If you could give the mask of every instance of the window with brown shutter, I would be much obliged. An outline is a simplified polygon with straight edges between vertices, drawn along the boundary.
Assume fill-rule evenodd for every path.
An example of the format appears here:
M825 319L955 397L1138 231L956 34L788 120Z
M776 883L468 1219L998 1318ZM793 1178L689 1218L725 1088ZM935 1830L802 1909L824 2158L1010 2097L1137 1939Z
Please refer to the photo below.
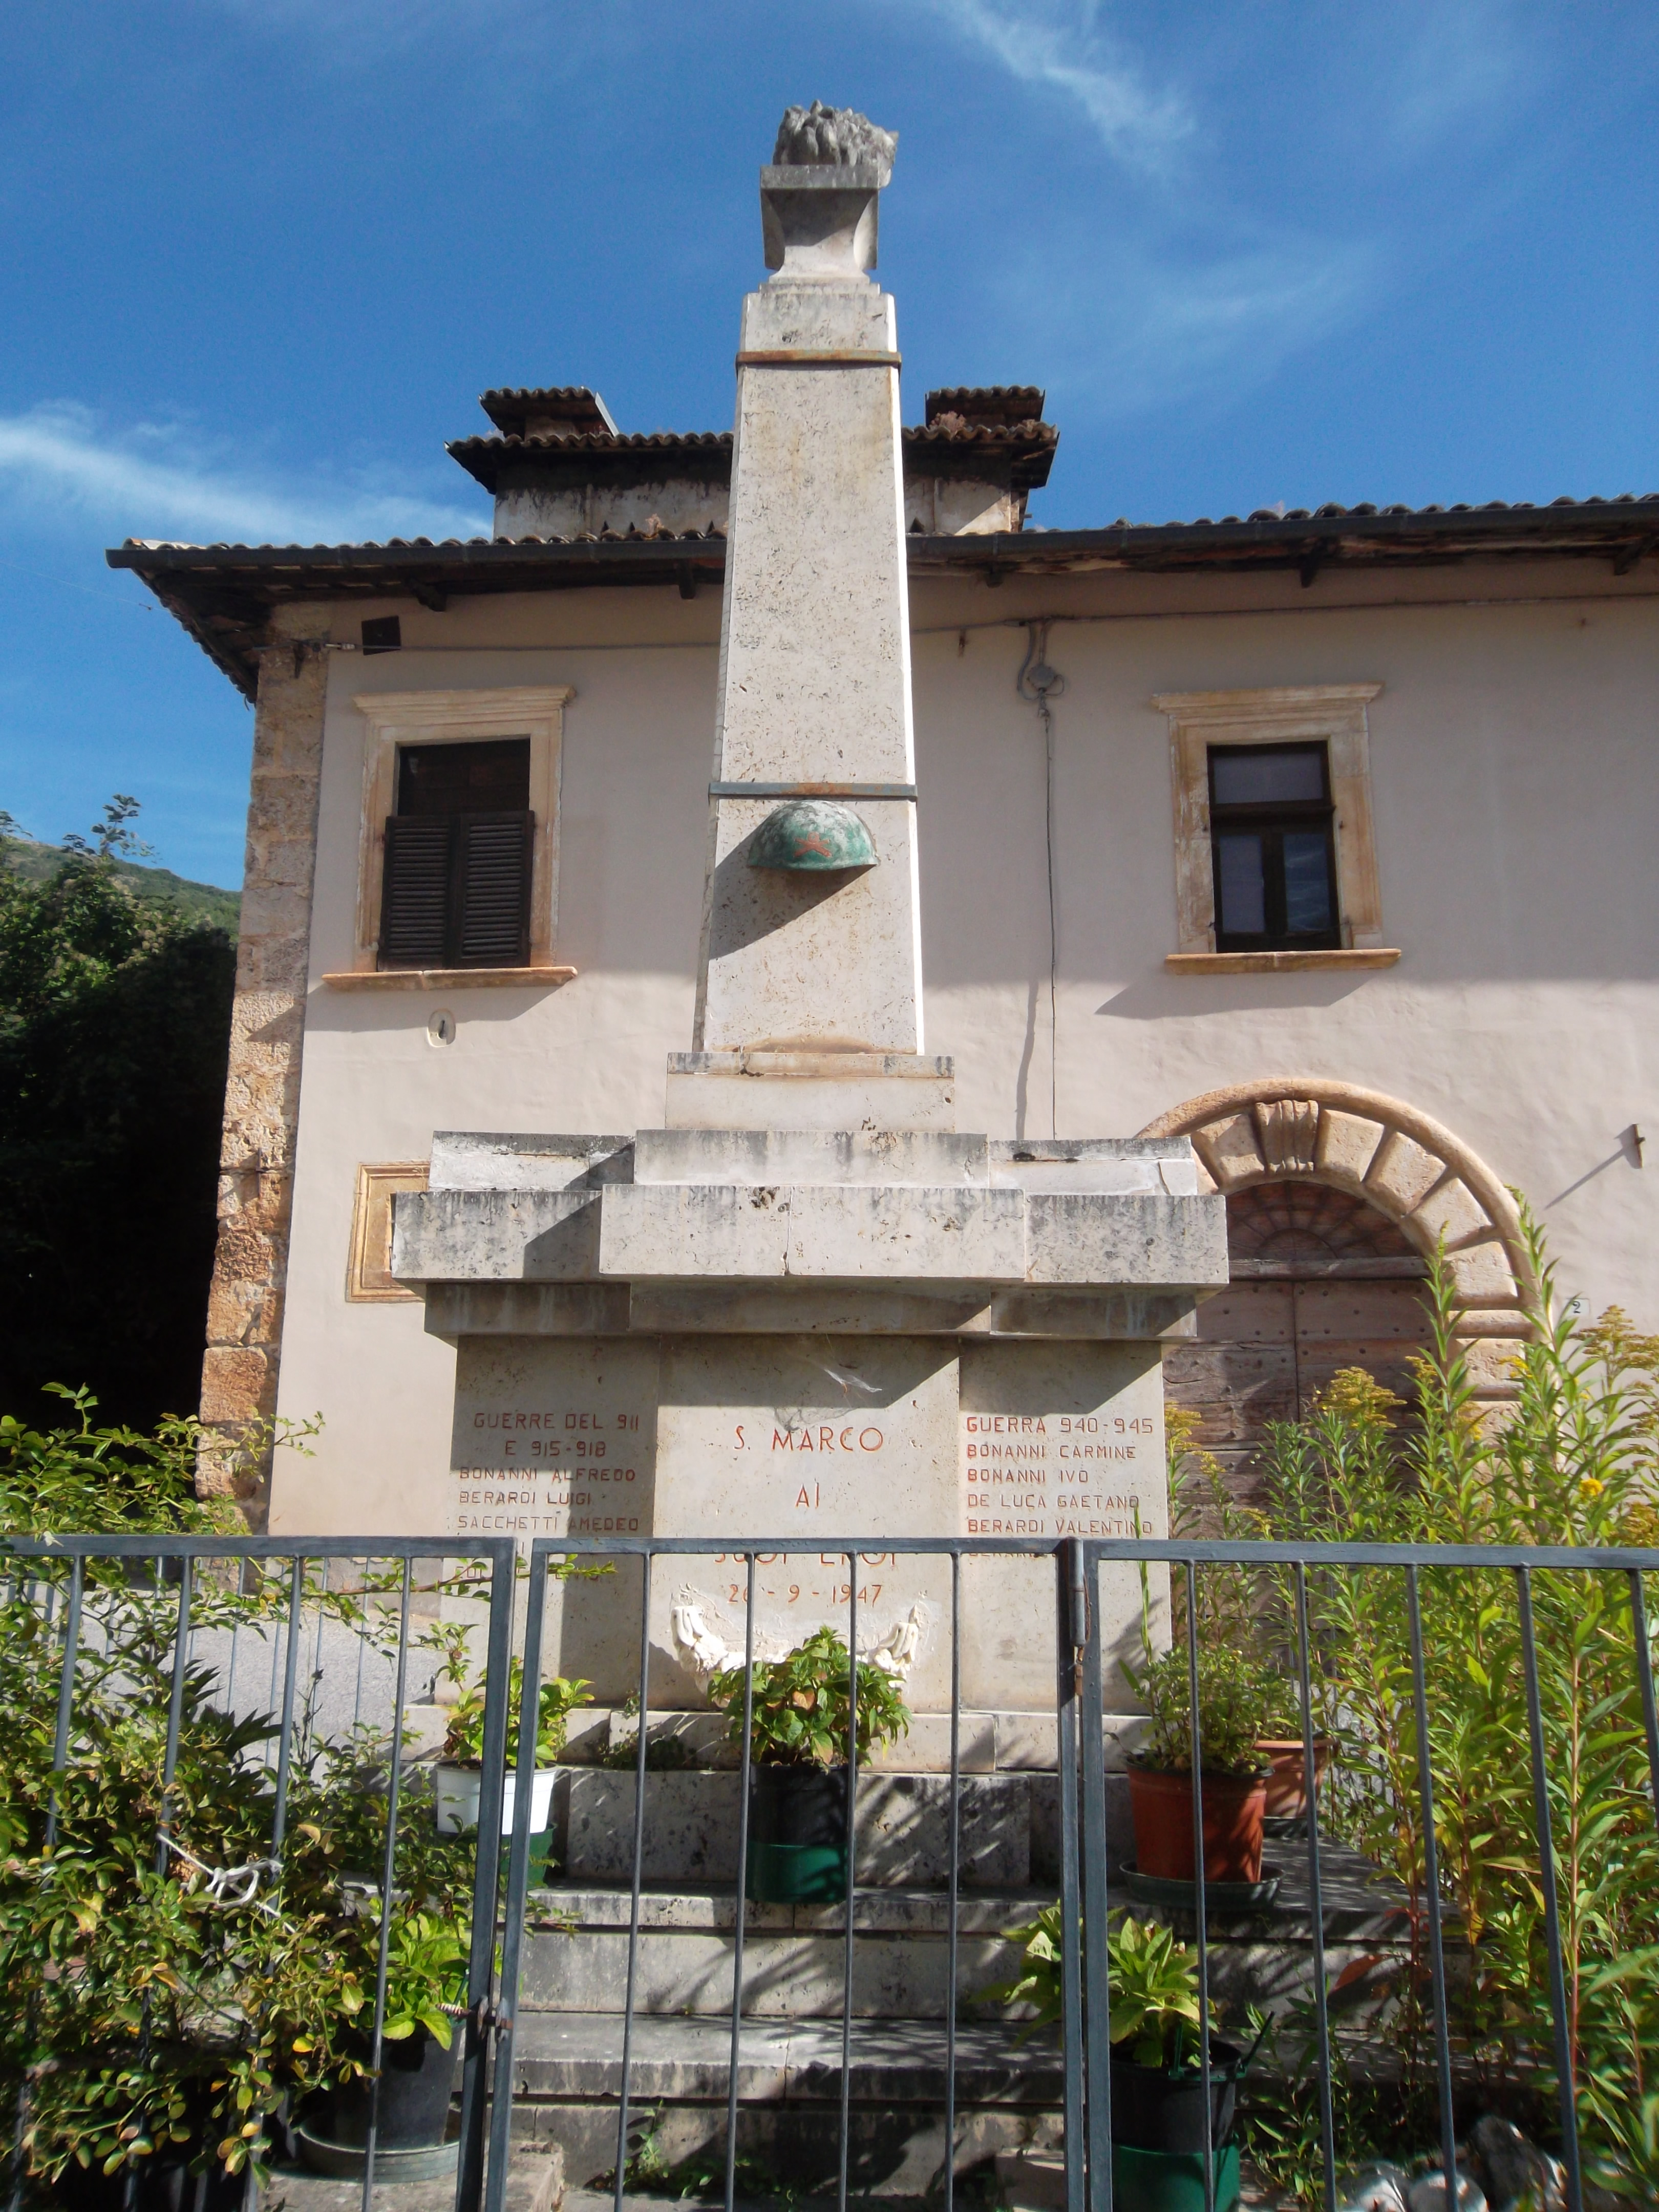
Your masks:
M398 811L386 823L379 964L382 969L520 967L527 961L535 822L529 807L530 740L513 739L405 748L398 753Z

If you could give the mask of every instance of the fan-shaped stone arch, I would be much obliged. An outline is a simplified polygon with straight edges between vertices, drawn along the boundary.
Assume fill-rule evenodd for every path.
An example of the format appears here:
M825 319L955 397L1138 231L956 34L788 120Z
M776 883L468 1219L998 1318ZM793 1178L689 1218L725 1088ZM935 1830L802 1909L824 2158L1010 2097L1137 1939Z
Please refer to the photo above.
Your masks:
M1404 1102L1354 1085L1314 1078L1268 1077L1206 1092L1161 1115L1140 1133L1145 1136L1189 1135L1210 1183L1228 1197L1236 1276L1265 1272L1258 1259L1277 1235L1283 1252L1328 1248L1331 1263L1310 1272L1363 1275L1387 1271L1385 1247L1429 1256L1442 1242L1462 1310L1457 1332L1478 1393L1495 1401L1510 1395L1509 1364L1528 1326L1524 1316L1532 1287L1516 1203L1497 1174L1452 1131ZM1343 1194L1351 1209L1286 1209L1282 1200L1298 1182ZM1260 1190L1261 1201L1246 1204L1246 1194Z

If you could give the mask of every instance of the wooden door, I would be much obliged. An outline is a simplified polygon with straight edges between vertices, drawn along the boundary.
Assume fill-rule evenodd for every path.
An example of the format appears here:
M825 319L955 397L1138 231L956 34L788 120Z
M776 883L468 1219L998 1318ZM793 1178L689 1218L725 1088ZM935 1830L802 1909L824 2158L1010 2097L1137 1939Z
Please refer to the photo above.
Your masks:
M1167 1401L1199 1414L1196 1441L1217 1455L1234 1494L1248 1498L1254 1488L1254 1459L1267 1422L1297 1419L1341 1368L1360 1366L1402 1398L1410 1398L1410 1358L1428 1342L1423 1261L1394 1224L1353 1196L1311 1183L1261 1185L1229 1200L1229 1232L1233 1280L1198 1309L1196 1336L1165 1348L1164 1376Z

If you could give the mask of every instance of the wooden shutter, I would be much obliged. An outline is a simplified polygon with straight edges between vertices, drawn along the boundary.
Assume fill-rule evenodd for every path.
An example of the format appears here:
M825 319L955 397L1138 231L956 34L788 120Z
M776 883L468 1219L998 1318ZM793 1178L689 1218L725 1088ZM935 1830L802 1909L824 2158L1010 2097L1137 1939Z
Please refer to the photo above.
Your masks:
M452 964L460 967L512 967L527 964L534 817L528 811L465 812L453 818L456 835L452 896Z
M452 822L442 817L392 817L386 823L385 858L380 940L380 965L387 968L439 968L446 965L450 902Z

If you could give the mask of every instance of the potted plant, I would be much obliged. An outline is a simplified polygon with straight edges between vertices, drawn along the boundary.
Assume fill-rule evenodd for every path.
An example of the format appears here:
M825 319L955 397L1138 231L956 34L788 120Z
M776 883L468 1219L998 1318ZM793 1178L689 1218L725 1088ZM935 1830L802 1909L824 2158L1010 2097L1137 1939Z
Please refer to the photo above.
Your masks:
M1305 1744L1298 1700L1291 1686L1281 1684L1279 1699L1273 1707L1254 1747L1265 1770L1265 1817L1271 1821L1299 1821L1307 1816ZM1329 1740L1315 1724L1314 1753L1316 1788L1322 1779L1328 1762Z
M1257 1747L1276 1697L1273 1678L1261 1664L1224 1642L1200 1647L1198 1661L1198 1709L1203 1804L1204 1871L1206 1882L1253 1884L1261 1881L1266 1799L1265 1768ZM1196 1880L1190 1681L1188 1652L1179 1645L1125 1671L1147 1710L1151 1738L1129 1760L1128 1777L1138 1870L1140 1875L1190 1884Z
M1198 1972L1194 1954L1163 1924L1126 1917L1108 1936L1113 2194L1121 2212L1201 2212L1204 2203L1205 2110ZM1061 1919L1058 1903L1012 1935L1023 1947L1020 1972L1012 1981L979 1991L975 2002L1029 2004L1036 2008L1025 2035L1059 2020L1062 2009ZM1230 2212L1240 2194L1239 2154L1231 2140L1239 2077L1249 2060L1235 2045L1212 2033L1210 2039L1209 2138L1215 2212Z
M362 2173L371 2119L375 2123L377 2166L385 2156L384 2179L432 2178L432 2168L442 2166L454 2078L460 2052L453 2030L465 2000L470 1932L464 1922L441 1920L422 1911L401 1911L394 1922L388 1952L387 1992L377 2100L366 2004L356 2014L358 2068L295 2130L307 2163L319 2172L343 2177ZM364 1957L359 1978L373 1986L380 1924L378 1909L362 1921Z
M457 1834L477 1826L481 1788L485 1700L485 1686L478 1680L464 1691L453 1707L434 1776L438 1833ZM554 1676L542 1684L539 1695L535 1771L532 1795L531 1833L538 1839L548 1832L556 1767L565 1746L568 1713L581 1704L590 1685L586 1680ZM504 1836L511 1835L516 1804L516 1729L511 1727L501 1818ZM522 1701L522 1662L514 1657L509 1674L509 1709L515 1721Z
M755 1662L752 1672L750 1834L746 1890L750 1899L770 1902L826 1901L845 1895L848 1844L847 1757L852 1671L848 1646L833 1628L825 1625L779 1661ZM873 1661L858 1668L857 1739L860 1756L908 1732L910 1717L892 1674ZM730 1737L741 1747L744 1730L744 1670L741 1666L716 1672L710 1680L710 1702L727 1714Z
M1195 1954L1161 1923L1126 1917L1108 1938L1111 2051L1111 2118L1114 2145L1138 2152L1201 2158L1206 2143L1198 1974ZM1209 2044L1211 2085L1210 2143L1218 2158L1231 2134L1243 2054L1235 2045L1212 2034ZM1218 2173L1216 2192L1218 2207L1229 2201ZM1232 2195L1237 2195L1237 2152L1233 2153ZM1148 2201L1137 2191L1133 2202Z

